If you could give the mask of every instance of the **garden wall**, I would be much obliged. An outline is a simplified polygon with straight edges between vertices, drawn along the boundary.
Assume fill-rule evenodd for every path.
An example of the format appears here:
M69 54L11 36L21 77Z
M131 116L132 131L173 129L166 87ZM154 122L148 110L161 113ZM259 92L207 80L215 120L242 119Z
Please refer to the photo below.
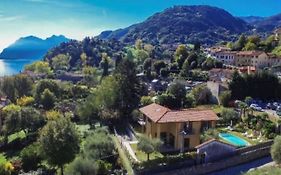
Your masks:
M150 173L148 174L166 175L184 175L188 174L197 175L201 175L212 172L217 171L231 167L241 164L242 164L261 158L265 157L270 155L270 149L273 142L271 141L257 145L239 149L237 151L237 155L212 163L203 164L190 167L185 166L184 168L179 168L181 169L175 168L170 171L164 171L157 173ZM148 173L140 173L142 174L146 174Z

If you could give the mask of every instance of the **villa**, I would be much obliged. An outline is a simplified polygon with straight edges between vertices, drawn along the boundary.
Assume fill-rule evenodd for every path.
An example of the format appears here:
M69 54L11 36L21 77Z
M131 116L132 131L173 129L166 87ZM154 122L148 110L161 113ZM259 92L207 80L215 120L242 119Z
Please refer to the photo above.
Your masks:
M163 147L163 151L184 151L193 149L200 144L200 136L203 131L210 128L214 128L218 119L217 115L211 110L188 109L180 110L172 110L166 107L154 103L147 106L140 108L140 112L142 113L144 118L143 129L144 134L152 138L158 138L163 141L164 145Z

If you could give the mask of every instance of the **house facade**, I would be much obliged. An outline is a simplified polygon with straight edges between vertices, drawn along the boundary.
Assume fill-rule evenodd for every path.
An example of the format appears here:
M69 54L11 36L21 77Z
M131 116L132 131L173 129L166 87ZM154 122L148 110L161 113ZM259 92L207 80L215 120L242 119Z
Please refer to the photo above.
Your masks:
M151 138L156 138L161 139L166 150L178 150L183 151L193 149L200 144L200 136L203 131L210 128L214 128L218 119L217 115L211 110L188 109L184 110L172 110L163 106L154 103L139 109L143 115L145 124L143 130L144 134L145 134Z
M262 69L266 67L271 67L277 64L281 61L281 58L279 58L273 55L266 53L262 51L241 51L236 54L235 63L235 65L239 67L244 66L249 66L254 67L257 69Z

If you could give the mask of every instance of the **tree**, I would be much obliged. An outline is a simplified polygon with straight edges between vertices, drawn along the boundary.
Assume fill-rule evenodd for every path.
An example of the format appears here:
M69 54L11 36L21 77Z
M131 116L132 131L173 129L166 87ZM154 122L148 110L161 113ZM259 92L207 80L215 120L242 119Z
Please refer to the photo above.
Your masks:
M68 56L70 55L60 54L52 58L52 66L54 69L55 70L66 70L64 71L68 70L70 57Z
M38 143L34 143L26 147L20 152L20 156L22 163L23 170L26 172L29 172L31 170L37 170L38 166L42 160L42 157L40 153L40 145Z
M96 129L93 134L87 137L84 146L83 153L84 157L85 157L92 160L101 160L107 158L111 156L115 153L115 147L113 142L107 130L102 128L100 129Z
M103 53L102 56L102 60L100 64L100 66L103 70L102 75L103 77L108 75L110 73L108 71L109 67L110 57L105 53Z
M51 121L50 121L45 125L40 134L39 142L42 148L42 152L48 163L53 166L58 166L61 170L61 174L63 175L64 169L64 164L71 162L75 157L75 156L79 151L80 140L79 139L79 135L75 127L75 126L69 119L65 118L59 118L59 119Z
M180 69L181 69L183 64L187 58L188 57L188 53L187 49L185 45L179 45L176 50L175 52L175 56L176 62L177 62Z
M43 92L44 92L45 89L49 89L49 91L53 93L56 97L59 97L60 93L60 88L58 84L56 82L52 80L48 80L44 79L45 80L40 80L36 85L35 92L34 97L35 95L35 100L38 102L40 102L41 97Z
M245 98L244 102L248 105L250 105L252 103L253 99L252 97L249 96L245 97Z
M45 89L42 94L41 96L40 103L42 104L44 109L48 110L52 109L55 105L56 99L55 95L48 89Z
M89 66L85 66L82 71L83 72L84 80L85 84L89 86L94 86L98 84L97 71L98 70L94 67ZM105 72L104 72L105 74L107 73ZM104 68L106 69L105 66ZM106 64L105 62L104 64Z
M95 162L92 160L81 157L79 157L77 158L67 166L66 170L66 174L71 175L96 175L98 172L98 168Z
M136 70L135 65L132 61L127 59L123 59L118 65L116 69L115 70L114 78L116 79L118 86L118 102L117 100L118 107L117 108L121 116L125 117L127 120L127 118L132 112L136 107L137 109L140 99L140 84L138 79L136 76Z
M184 63L180 72L180 76L187 78L188 77L192 74L190 73L191 69L188 60L187 62L187 59Z
M184 102L185 107L190 108L195 106L195 99L193 95L189 93L189 94L186 95L185 104Z
M23 74L20 74L15 76L15 89L16 87L18 97L21 97L31 95L33 82L31 78L31 77L28 76Z
M166 63L163 61L155 61L153 65L154 69L158 75L160 74L160 70L163 68L166 68Z
M247 37L246 39L245 35L241 35L238 40L234 45L234 50L242 50L245 46L247 42Z
M140 102L142 106L145 106L153 103L153 101L151 97L149 96L142 96Z
M140 136L139 139L139 141L137 145L138 149L142 151L147 154L147 160L149 160L149 155L154 152L159 150L162 143L161 142L159 139L151 139L146 136Z
M43 117L40 113L39 111L32 107L23 107L21 110L21 127L26 133L30 132L34 132L38 130L39 128L43 126L44 122L45 122Z
M224 92L221 94L220 94L219 98L221 106L222 104L225 108L226 107L228 106L231 99L231 92L230 91L226 91Z
M14 77L4 77L2 81L1 82L1 89L2 91L8 98L9 99L13 102L15 102L17 97L17 90L16 92Z
M178 103L175 97L176 96L174 96L170 94L164 93L158 96L157 97L157 103L163 106L165 106L169 108L174 108L178 106L175 106L179 104Z
M234 125L238 120L238 113L232 109L223 108L222 113L221 111L222 122L226 124L231 124L232 121Z
M175 106L181 108L179 107L183 107L186 96L186 92L187 92L185 88L185 85L182 83L178 81L176 81L170 85L167 90L167 93L170 94L175 97L176 102Z
M208 87L204 85L199 85L201 86L198 86L192 89L191 93L194 97L195 98L195 102L197 105L200 104L208 104L210 102L211 94L210 89L208 89Z
M50 67L48 62L42 61L38 61L36 62L31 63L33 64L27 65L25 66L25 70L35 72L33 73L47 74L51 74L52 72L51 68Z
M281 162L281 136L276 136L274 140L274 143L271 148L271 155L273 160L278 164L280 164Z

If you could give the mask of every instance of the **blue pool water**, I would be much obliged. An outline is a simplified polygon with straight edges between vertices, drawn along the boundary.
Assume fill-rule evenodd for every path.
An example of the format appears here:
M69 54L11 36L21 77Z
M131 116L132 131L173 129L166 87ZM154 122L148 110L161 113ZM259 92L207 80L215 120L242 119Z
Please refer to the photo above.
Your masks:
M237 136L227 133L221 133L220 132L219 137L228 142L236 146L243 147L248 146L249 144L248 142L241 138Z

